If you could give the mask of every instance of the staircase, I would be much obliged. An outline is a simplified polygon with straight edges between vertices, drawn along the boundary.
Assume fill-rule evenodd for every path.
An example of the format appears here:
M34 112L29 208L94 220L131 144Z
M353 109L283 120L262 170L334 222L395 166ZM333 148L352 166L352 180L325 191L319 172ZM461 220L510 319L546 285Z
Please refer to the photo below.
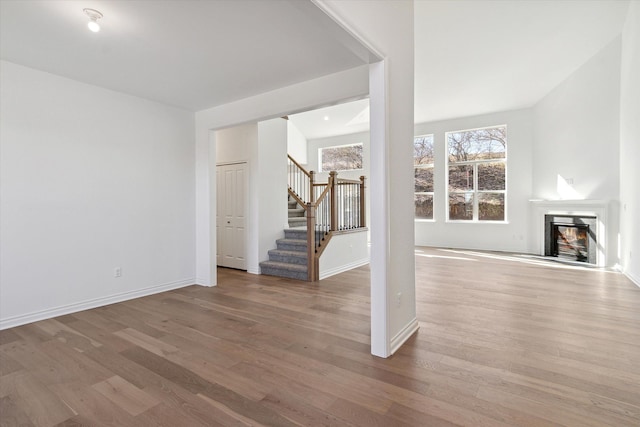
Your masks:
M360 180L338 179L336 171L330 171L327 183L315 183L315 172L306 170L288 154L287 159L288 189L288 229L284 230L285 237L276 241L277 249L268 250L269 260L260 263L261 274L283 277L307 281L319 281L319 259L334 234L344 234L359 229L365 230L365 177L361 175Z
M289 227L306 227L307 222L305 209L299 205L295 199L292 196L288 195L288 221Z
M269 260L260 263L261 273L263 274L300 280L308 281L307 260L307 234L306 227L302 228L290 228L284 230L285 238L276 240L277 249L268 250Z

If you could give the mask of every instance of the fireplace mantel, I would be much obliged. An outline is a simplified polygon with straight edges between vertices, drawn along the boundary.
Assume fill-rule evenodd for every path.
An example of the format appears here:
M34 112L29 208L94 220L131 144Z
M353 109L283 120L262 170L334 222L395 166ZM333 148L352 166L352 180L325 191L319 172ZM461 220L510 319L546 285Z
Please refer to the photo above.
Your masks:
M533 237L533 246L539 255L543 256L545 252L544 241L544 227L545 215L550 215L595 216L597 219L597 233L596 231L598 246L596 256L596 266L601 267L605 267L607 263L607 250L608 246L607 237L607 228L608 224L607 219L610 206L610 201L602 200L530 200L532 208L532 220L534 224Z

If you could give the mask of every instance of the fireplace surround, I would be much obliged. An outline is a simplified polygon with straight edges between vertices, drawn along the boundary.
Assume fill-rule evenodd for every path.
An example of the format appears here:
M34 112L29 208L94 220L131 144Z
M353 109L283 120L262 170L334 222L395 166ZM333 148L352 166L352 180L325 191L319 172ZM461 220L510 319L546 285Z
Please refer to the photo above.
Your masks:
M542 256L554 256L549 254L545 238L548 234L547 223L547 216L560 217L568 217L589 218L589 233L593 235L593 240L588 243L590 251L593 250L592 259L584 264L599 267L614 266L614 248L610 247L611 240L607 237L615 230L609 230L609 220L611 216L611 202L602 200L587 200L530 200L532 225L531 233L531 244L532 252Z

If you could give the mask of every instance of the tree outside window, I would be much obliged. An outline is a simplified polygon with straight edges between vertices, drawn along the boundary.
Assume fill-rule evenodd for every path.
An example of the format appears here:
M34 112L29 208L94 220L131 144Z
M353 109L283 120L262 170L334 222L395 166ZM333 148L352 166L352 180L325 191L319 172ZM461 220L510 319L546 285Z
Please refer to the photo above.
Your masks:
M414 137L414 194L415 218L420 219L433 219L433 209L434 187L433 177L434 171L434 158L433 135L423 135Z
M463 221L506 221L506 166L507 130L506 125L488 128L451 132L446 133L448 152L448 220Z
M349 145L321 148L319 157L320 159L320 171L323 172L337 171L358 170L363 168L363 143L358 143Z

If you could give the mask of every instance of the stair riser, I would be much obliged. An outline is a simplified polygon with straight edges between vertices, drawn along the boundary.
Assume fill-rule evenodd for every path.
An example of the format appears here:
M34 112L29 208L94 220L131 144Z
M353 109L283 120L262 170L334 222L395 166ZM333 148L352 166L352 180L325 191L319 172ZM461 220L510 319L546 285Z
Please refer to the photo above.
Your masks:
M298 210L294 209L289 209L288 212L288 217L291 218L298 218L305 217L305 212L303 211Z
M273 276L289 278L298 280L307 281L308 277L306 272L292 271L281 269L275 269L264 267L261 269L261 273L264 274Z
M306 244L293 244L289 243L277 242L277 249L282 250L305 252L306 254L307 247L306 249Z
M307 234L306 230L295 230L285 229L284 231L286 240L287 239L288 239L306 240L307 236Z
M307 260L306 256L290 256L272 253L269 253L269 260L272 261L280 262L298 265L307 265Z

